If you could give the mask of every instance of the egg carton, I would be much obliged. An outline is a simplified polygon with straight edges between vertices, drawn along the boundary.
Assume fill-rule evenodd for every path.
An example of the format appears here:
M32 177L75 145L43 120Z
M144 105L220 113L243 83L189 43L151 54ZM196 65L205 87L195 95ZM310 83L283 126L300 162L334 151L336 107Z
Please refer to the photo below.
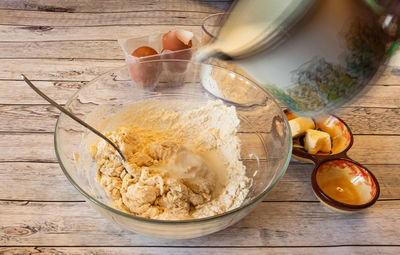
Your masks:
M192 40L192 48L174 51L169 51L163 50L162 43L162 38L164 34L169 31L164 31L166 32L141 37L129 38L122 38L117 40L124 54L125 60L129 68L134 68L135 63L158 59L167 59L172 61L173 62L165 63L160 67L159 74L154 74L168 81L169 85L176 86L183 84L185 77L186 64L175 62L171 60L190 60L202 42L201 41L200 36L194 33ZM136 57L131 55L133 51L142 46L147 46L156 50L160 54L144 57ZM154 89L159 82L159 79L153 79L152 82L143 84L144 83L135 81L135 77L133 77L131 71L131 77L136 83L138 87ZM150 70L155 68L149 68Z
M133 63L140 59L144 59L148 57L139 58L132 56L133 51L138 48L143 46L147 46L152 48L156 50L156 51L160 53L151 57L158 56L161 58L166 55L171 54L171 52L162 52L163 49L162 44L162 36L169 31L164 31L166 32L141 37L127 38L122 38L117 40L124 54L127 63ZM200 36L194 33L192 41L193 48L176 51L173 53L184 52L189 50L194 52L201 44Z

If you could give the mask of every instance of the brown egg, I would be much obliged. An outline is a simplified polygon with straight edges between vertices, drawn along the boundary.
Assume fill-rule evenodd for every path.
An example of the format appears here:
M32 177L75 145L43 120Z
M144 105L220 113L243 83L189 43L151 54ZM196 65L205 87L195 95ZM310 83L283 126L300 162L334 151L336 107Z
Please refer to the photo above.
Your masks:
M150 47L146 46L143 46L136 49L132 54L132 56L137 57L136 62L129 64L129 68L131 75L133 81L140 87L145 87L147 88L156 86L160 75L162 70L162 62L150 62L146 63L146 61L150 61L159 60L161 56L157 55L157 51Z
M153 55L157 55L158 53L157 51L150 47L146 46L143 46L138 48L133 51L132 56L140 58L140 57L144 57Z
M190 49L186 49L188 50L184 50L178 51L176 52L167 50L163 50L162 54L162 58L165 59L171 59L171 60L175 59L180 60L190 60L192 56L192 53ZM182 73L186 71L187 67L187 62L172 61L167 63L166 64L166 69L171 72L178 73Z
M178 29L180 30L174 31L169 31L168 33L164 34L162 40L163 44L162 59L177 59L190 60L192 56L192 53L190 49L192 47L192 43L193 33L189 31ZM183 62L175 61L177 62L170 62L166 64L167 70L173 73L182 73L186 71L187 67L187 63Z
M176 31L169 31L169 32L163 35L162 40L163 49L166 50L174 51L191 48L192 46L192 42L190 39L186 45L182 40L178 39Z

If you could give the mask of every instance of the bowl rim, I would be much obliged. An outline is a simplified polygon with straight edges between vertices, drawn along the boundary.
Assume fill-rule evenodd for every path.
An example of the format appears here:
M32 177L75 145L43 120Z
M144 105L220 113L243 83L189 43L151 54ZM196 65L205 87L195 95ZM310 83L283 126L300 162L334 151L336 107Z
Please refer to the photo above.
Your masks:
M272 183L253 199L235 208L221 214L201 218L184 220L163 220L146 218L123 212L104 203L94 198L78 185L68 172L62 162L60 154L58 150L58 144L57 140L60 117L66 115L62 113L58 116L55 127L54 138L54 144L57 160L64 174L72 185L88 200L101 208L112 212L124 217L139 221L151 223L156 223L165 225L186 224L205 222L219 219L256 204L278 183L285 173L290 163L292 150L292 136L288 121L282 108L273 96L269 92L264 90L259 84L249 78L223 67L208 63L203 63L190 60L170 59L159 59L155 60L144 61L140 63L155 62L182 62L203 65L207 65L230 72L234 73L251 82L251 85L259 89L261 93L265 93L278 109L287 127L289 144L287 154L287 158L275 179ZM90 81L70 96L65 105L66 108L70 105L74 98L84 87L89 86L97 81L106 75L120 70L126 68L130 64L125 64L123 65L109 70ZM221 99L213 95L213 94L203 87L206 92L219 99Z
M376 202L379 197L380 193L380 188L379 183L373 173L367 168L359 163L348 158L334 158L326 160L315 166L311 176L311 182L314 193L319 199L328 205L341 210L352 211L360 210L367 208L371 206ZM317 173L321 166L326 163L332 161L336 160L341 160L349 162L356 165L364 170L372 179L375 184L376 191L375 195L371 200L366 203L355 205L340 202L332 198L323 192L321 188L318 184L316 178Z
M201 26L203 32L212 38L215 38L216 36L217 35L213 35L208 29L206 29L207 24L206 23L212 18L219 16L228 16L229 13L227 12L217 12L219 13L214 13L207 16L208 17L203 18Z

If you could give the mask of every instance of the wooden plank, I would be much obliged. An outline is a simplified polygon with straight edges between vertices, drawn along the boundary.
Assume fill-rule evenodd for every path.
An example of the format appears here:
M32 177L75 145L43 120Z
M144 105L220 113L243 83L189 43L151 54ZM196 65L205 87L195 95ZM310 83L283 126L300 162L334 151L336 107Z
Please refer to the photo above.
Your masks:
M0 132L54 132L56 122L60 112L56 107L49 105L32 105L25 104L21 105L0 105L0 118L3 122L0 122ZM254 130L263 131L268 131L265 125L268 121L267 116L264 121L261 114L259 117L251 115L249 116L242 114L245 117L254 124L251 126L244 122L240 125L240 132L254 132Z
M105 254L112 254L127 255L136 254L159 255L169 254L182 255L190 254L199 255L219 254L234 255L239 255L246 254L250 255L269 254L273 254L277 255L284 254L292 254L315 255L325 254L328 255L345 254L362 255L375 254L398 255L400 251L400 247L393 247L371 246L366 247L354 246L345 246L343 247L255 247L257 248L249 247L236 248L226 247L214 247L210 248L196 247L8 247L0 248L0 253L9 254L67 254L71 255L92 254L100 255Z
M33 163L0 163L0 199L19 200L61 201L83 201L83 197L79 193L70 183L64 175L58 163Z
M194 12L220 12L227 9L232 1L228 0L220 1L188 1L166 0L161 1L149 0L140 1L124 0L104 0L96 1L96 4L88 0L70 0L66 2L61 2L57 0L31 0L28 2L21 0L5 0L0 2L0 9L28 10L52 12L99 12L103 13L112 12L129 12L146 11L169 10L184 10Z
M45 89L50 89L54 85L58 90L49 90L49 96L55 96L60 97L57 93L63 93L61 90L66 87L69 91L72 88L78 88L83 82L87 82L108 71L114 68L124 65L124 60L68 60L64 59L60 60L52 59L41 60L33 59L12 59L4 61L0 61L0 104L11 104L15 103L15 95L18 95L28 100L23 103L32 104L43 104L43 101L29 90L24 82L20 80L20 74L23 73L37 84ZM400 86L368 86L364 94L356 100L345 105L345 107L370 107L393 108L400 108ZM40 83L36 80L48 82ZM13 79L6 81L3 79ZM67 98L62 101L66 102ZM53 91L58 92L53 94Z
M395 85L399 86L400 84L400 68L394 67L387 67L387 70L375 81L374 84L391 85Z
M2 120L0 123L0 132L54 132L56 121L59 115L59 111L56 107L48 105L41 106L31 105L13 105L1 106L0 104L0 119Z
M71 40L63 41L35 41L7 42L0 43L0 58L73 58L110 59L125 59L116 38L112 40L104 41L99 40L97 41L85 40L75 41ZM379 72L381 73L371 84L378 85L388 84L393 85L400 85L396 81L399 77L399 71L395 71L394 67L388 66L381 66L385 71ZM138 27L134 26L130 28L130 32L138 31L136 32L142 32L138 36L142 36L146 35ZM158 27L151 33L162 33L169 30ZM189 27L188 29L197 33L197 36L201 37L201 31L197 28Z
M373 79L372 79L371 83L381 85L395 85L399 86L400 84L400 49L396 51L398 52L394 55L385 62L385 64L380 67L377 73Z
M10 59L17 58L42 58L46 59L50 58L71 59L89 59L108 60L106 59L115 60L124 60L124 56L121 48L116 39L112 40L104 41L93 41L85 40L75 41L71 40L65 41L48 41L42 42L38 41L20 42L0 42L0 58L6 58ZM202 34L197 32L196 39L200 41ZM159 28L159 33L166 33L168 30L163 31ZM199 29L188 29L191 31L196 31ZM141 34L141 38L147 35ZM135 28L130 29L135 31Z
M53 133L0 133L0 149L3 153L0 154L0 162L9 161L36 161L47 162L56 160L53 145ZM364 164L400 164L400 157L395 153L400 147L400 136L358 135L354 136L354 142L353 146L348 153L351 158ZM239 134L242 141L242 154L244 158L251 153L255 153L259 155L263 154L256 145L259 138L253 134ZM258 140L255 143L254 139Z
M53 27L48 25L42 26L35 26L31 25L23 26L18 26L0 25L0 33L8 36L1 36L0 41L12 41L16 42L33 41L38 41L83 40L116 40L120 38L130 38L141 37L165 32L174 29L182 28L200 34L201 30L201 26L189 26L185 25L127 25L103 26L101 25L93 27Z
M124 59L123 53L117 41L59 41L57 42L6 42L0 43L0 58L74 58L74 59L78 58L105 59Z
M359 96L355 98L350 102L345 105L345 107L377 107L400 108L400 86L367 86L363 92Z
M34 163L14 162L12 163L0 163L0 199L5 200L23 200L46 201L83 201L83 197L78 192L69 182L63 174L58 163ZM281 180L264 199L264 201L317 201L312 192L310 177L314 166L310 164L291 163ZM381 190L380 199L400 199L400 169L400 165L366 165L376 176L380 184ZM246 165L251 164L246 161ZM51 188L48 186L51 182Z
M22 105L0 105L0 132L53 132L59 112L55 107L48 105L33 105L26 104ZM396 135L400 135L400 118L396 118L400 113L400 109L380 108L370 108L358 107L356 108L343 108L337 115L345 121L350 127L354 135L355 134ZM252 122L253 127L249 127L246 123L242 123L240 131L244 132L250 132L255 129L261 131L270 131L267 129L269 116L263 111L254 116L243 111L242 115ZM66 95L67 90L62 94L66 97L58 100L62 103L70 95ZM28 96L29 91L33 96L37 95L28 90L25 94ZM59 89L53 87L56 93ZM20 101L26 102L24 99ZM45 104L44 100L41 101Z
M56 160L53 143L53 134L46 134L48 133L40 134L23 133L21 134L0 134L0 151L2 152L0 157L0 161L46 161L44 162L51 161L55 162Z
M347 108L342 108L338 110L335 114L344 121L348 124L353 134L378 134L376 135L385 134L387 135L392 134L400 134L400 118L397 116L400 116L400 109L396 108L388 109L390 108L379 108L357 107L351 107Z
M0 202L0 240L3 245L48 246L66 245L71 246L124 246L128 245L135 246L263 246L317 246L323 244L324 246L343 245L399 245L400 228L397 227L400 220L400 200L392 201L378 201L374 206L363 212L352 214L342 214L329 211L321 203L279 202L263 202L258 205L253 212L232 227L208 236L187 240L165 240L146 237L123 230L109 222L89 207L88 203L38 202Z
M395 136L361 135L354 135L354 142L352 147L347 153L350 158L363 164L400 164L400 157L395 153L400 147L400 136Z
M69 41L23 42L6 42L0 43L0 58L60 58L82 59L83 58L102 60L123 60L124 58L123 54L116 40L114 41ZM400 84L400 71L393 70L393 67L386 67L386 69L391 69L393 72L386 71L382 73L382 76L371 82L371 85L391 85L395 86Z
M64 80L73 81L88 81L114 68L124 65L124 60L75 60L71 59L69 60L63 59L59 60L55 59L42 60L34 59L11 59L9 60L4 60L0 62L0 79L15 79L20 80L20 74L22 73L32 80L49 80L60 81Z
M28 161L41 162L56 162L55 150L53 145L54 137L53 133L0 133L0 151L4 151L0 155L0 162L10 162L8 161L16 162L20 161L24 162ZM257 135L245 133L243 134L239 134L239 137L242 141L242 149L241 154L244 159L248 158L250 153L254 153L260 155L265 155L260 146L258 146L260 141ZM75 134L79 136L81 134L77 133Z
M375 75L373 79L371 80L371 84L384 85L400 85L400 73L397 71L398 67L390 65L390 60L389 63L380 67L378 71ZM397 55L400 55L398 52L395 56L397 59Z
M174 25L199 26L202 24L202 20L210 14L209 12L205 13L185 11L182 9L179 11L159 10L149 11L141 11L117 13L79 13L57 12L33 11L9 10L0 10L0 24L5 25L43 26L70 26L83 26L87 27L94 26L125 25L145 25L149 24L154 25Z
M21 81L0 81L0 104L47 104L47 102L33 91L29 87L24 81L20 80ZM34 81L35 86L36 86L57 102L61 104L65 104L69 97L71 97L79 88L88 82L76 81Z
M264 201L317 201L312 191L311 182L311 175L315 165L309 164L302 164L291 162L285 174L279 182L264 199ZM375 175L379 182L381 191L379 199L400 199L400 188L398 184L400 183L400 165L365 165Z

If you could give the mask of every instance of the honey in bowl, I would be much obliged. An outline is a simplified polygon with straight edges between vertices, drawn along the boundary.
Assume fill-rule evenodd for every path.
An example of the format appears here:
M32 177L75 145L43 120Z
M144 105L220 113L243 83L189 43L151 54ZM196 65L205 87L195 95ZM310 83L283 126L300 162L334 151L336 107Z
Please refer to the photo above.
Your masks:
M351 181L345 178L335 178L337 179L332 179L325 182L319 184L321 189L325 194L333 199L342 203L357 205L360 204L361 199L360 195L355 187Z
M292 156L298 160L316 164L313 172L311 178L312 187L315 195L325 206L332 210L340 212L349 212L364 209L374 204L378 198L380 191L378 182L372 173L364 167L348 158L346 153L350 148L353 142L352 134L348 126L340 119L333 115L316 116L312 118L298 116L289 111L284 111L289 123L293 140L293 147Z
M351 205L359 205L368 203L375 197L377 192L376 183L370 174L363 168L347 160L341 159L333 160L322 163L322 165L318 167L316 175L316 182L321 191L329 198L338 202Z

